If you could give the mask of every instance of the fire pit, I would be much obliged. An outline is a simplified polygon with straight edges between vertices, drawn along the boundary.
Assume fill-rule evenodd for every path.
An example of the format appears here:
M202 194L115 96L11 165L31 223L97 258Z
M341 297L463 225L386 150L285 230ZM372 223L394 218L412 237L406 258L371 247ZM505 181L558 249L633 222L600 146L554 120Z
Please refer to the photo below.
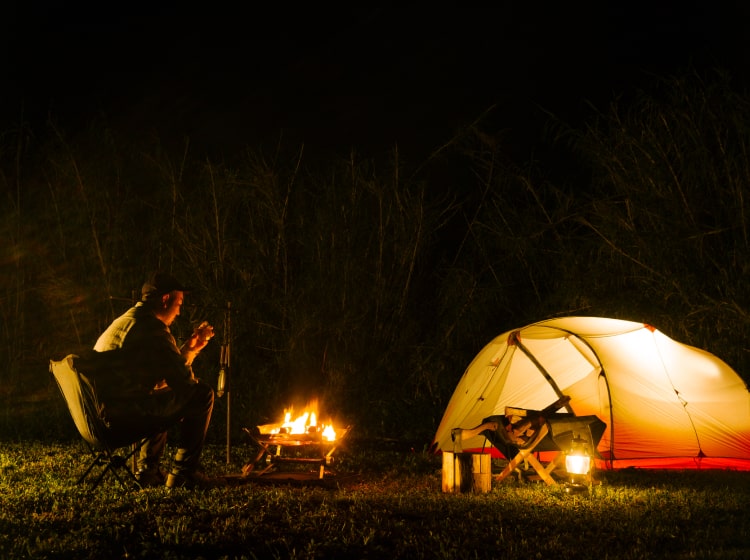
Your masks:
M335 427L332 423L318 424L316 411L307 410L292 421L292 410L285 411L285 418L283 422L258 426L253 429L245 428L243 429L260 450L253 460L245 464L242 470L243 476L262 476L280 464L308 464L318 466L318 478L323 479L326 474L326 468L334 463L334 452L352 428Z

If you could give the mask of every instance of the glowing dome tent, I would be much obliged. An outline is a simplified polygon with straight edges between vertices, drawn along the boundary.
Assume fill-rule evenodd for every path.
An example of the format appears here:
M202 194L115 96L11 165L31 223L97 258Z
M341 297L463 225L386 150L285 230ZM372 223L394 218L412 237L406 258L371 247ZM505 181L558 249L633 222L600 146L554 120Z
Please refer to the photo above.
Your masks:
M675 341L649 325L614 319L593 317L565 317L538 322L500 335L483 348L467 368L447 406L435 437L435 445L440 450L453 451L452 428L473 428L490 416L503 415L506 407L541 410L564 395L571 397L569 405L558 412L597 416L608 425L598 447L602 467L610 468L634 466L649 468L732 468L750 470L750 394L745 383L725 362L710 353ZM485 449L491 444L481 434L462 441L463 451Z

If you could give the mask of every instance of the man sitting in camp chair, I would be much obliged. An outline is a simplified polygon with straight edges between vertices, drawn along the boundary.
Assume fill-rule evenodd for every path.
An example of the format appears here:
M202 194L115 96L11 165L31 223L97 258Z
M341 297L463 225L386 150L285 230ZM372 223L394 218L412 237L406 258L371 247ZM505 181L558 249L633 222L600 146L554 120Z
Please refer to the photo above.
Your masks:
M222 479L208 478L200 469L200 458L213 408L214 394L211 387L194 376L191 363L213 335L213 328L207 323L200 325L182 347L178 347L169 327L180 313L184 295L189 289L170 275L157 271L143 284L141 301L113 322L98 339L94 348L98 352L124 360L124 365L104 369L103 373L95 377L96 388L103 403L103 415L111 426L126 429L140 425L152 426L155 433L142 448L138 461L137 478L142 486L155 486L203 488L221 485ZM179 426L177 448L169 475L165 477L160 465L161 457L167 441L167 429L174 425Z

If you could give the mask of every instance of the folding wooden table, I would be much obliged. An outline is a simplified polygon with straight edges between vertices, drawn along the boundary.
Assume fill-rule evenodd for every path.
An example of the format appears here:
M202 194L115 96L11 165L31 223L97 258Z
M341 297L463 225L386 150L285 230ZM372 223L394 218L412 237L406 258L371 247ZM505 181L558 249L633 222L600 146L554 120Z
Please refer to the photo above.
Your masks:
M551 475L554 470L563 465L565 454L571 447L574 437L578 436L586 442L592 454L596 454L596 449L607 426L596 415L578 416L568 413L555 413L557 409L567 404L568 398L563 398L541 411L510 407L506 407L505 415L498 415L485 418L481 424L471 429L454 429L451 434L455 437L469 438L480 434L485 436L509 461L501 473L493 478L497 481L502 481L524 462L531 466L543 481L549 486L557 483ZM556 452L555 458L544 465L534 454L545 451Z

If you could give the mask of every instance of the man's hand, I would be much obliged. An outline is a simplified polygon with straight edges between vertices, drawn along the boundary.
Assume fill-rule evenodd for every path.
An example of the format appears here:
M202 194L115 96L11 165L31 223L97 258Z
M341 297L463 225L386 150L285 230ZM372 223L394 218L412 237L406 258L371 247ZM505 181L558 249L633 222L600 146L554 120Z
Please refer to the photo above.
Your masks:
M196 355L207 345L209 341L214 335L214 328L207 321L203 321L195 330L188 340L187 339L180 349L181 353L186 359L186 364L191 365Z

